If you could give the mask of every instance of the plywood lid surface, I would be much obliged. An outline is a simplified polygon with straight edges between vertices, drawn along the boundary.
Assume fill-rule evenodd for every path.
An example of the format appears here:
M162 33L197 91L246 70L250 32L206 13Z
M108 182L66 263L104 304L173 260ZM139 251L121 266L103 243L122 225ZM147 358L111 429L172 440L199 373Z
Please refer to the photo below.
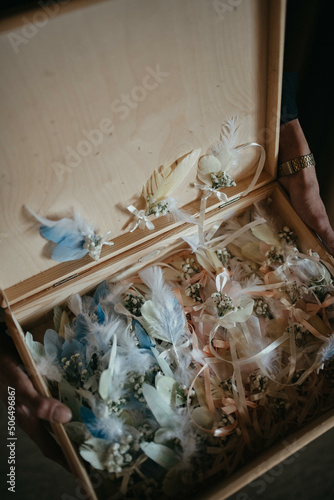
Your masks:
M43 9L2 21L0 41L2 76L0 83L1 114L0 159L1 164L0 229L1 286L6 289L52 268L63 272L63 268L45 252L46 242L39 234L38 227L22 208L27 205L40 215L58 218L69 215L72 208L97 226L102 232L111 231L114 241L126 247L149 237L148 231L129 234L126 225L132 215L123 208L139 200L142 186L159 165L168 165L197 147L204 152L218 139L222 122L234 116L238 117L241 133L240 142L256 141L262 144L268 135L268 122L270 115L277 123L277 102L279 73L268 72L268 59L273 28L272 4L282 4L260 0L224 2L232 8L223 10L223 2L200 0L111 0L102 2L84 2L69 10L58 5L57 16ZM201 195L191 185L196 176L195 169L176 193L182 207ZM267 153L269 157L267 170L272 174L275 157L276 138L274 129ZM92 265L91 259L87 257L71 267ZM116 243L114 248L106 250L105 257L121 251ZM281 35L275 34L276 44L282 44ZM268 112L268 97L275 104ZM279 69L279 63L273 60L269 63ZM156 230L162 230L165 223L160 223Z

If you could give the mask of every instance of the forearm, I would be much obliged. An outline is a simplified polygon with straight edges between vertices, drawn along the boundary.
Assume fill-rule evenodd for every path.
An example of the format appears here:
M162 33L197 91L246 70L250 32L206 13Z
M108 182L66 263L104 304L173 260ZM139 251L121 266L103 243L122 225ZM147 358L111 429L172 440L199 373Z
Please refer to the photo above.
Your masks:
M307 225L316 232L326 245L331 253L334 253L334 233L330 225L327 214L319 193L319 187L317 179L315 167L309 167L292 174L283 176L278 179L280 183L288 193L293 207ZM292 159L309 154L310 149L298 119L296 119L281 126L280 141L279 163L283 163Z

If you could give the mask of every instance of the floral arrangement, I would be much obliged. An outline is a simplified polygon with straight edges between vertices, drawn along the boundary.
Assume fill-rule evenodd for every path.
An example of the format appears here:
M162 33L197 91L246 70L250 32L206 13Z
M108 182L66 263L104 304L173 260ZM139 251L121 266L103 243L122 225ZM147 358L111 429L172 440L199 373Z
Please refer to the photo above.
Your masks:
M187 238L179 251L128 280L114 284L103 281L92 295L72 295L66 309L54 308L54 328L46 331L43 345L34 341L30 333L26 333L26 341L41 373L48 379L56 395L71 408L74 420L64 426L85 461L93 468L107 473L111 481L108 493L111 499L131 498L140 499L166 498L189 494L209 477L217 474L221 477L229 474L247 458L308 421L333 403L334 357L334 288L329 270L316 253L301 254L298 249L296 237L290 229L267 215L265 206L256 206L211 232Z

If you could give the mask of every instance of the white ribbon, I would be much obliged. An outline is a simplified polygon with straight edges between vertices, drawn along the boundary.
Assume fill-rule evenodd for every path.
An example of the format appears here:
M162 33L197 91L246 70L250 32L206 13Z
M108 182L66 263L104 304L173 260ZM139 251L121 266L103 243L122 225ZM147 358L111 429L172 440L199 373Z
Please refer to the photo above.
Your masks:
M131 230L130 228L130 232L132 232L138 227L141 229L145 229L146 226L149 230L151 230L155 228L154 224L150 221L146 215L144 210L138 210L135 206L131 205L126 208L136 217L137 221L133 223Z
M206 202L209 197L214 193L220 201L228 202L229 200L225 193L216 190L206 185L201 185L194 182L193 186L203 191L203 195L201 201L199 223L199 236L200 246L204 246L206 242L204 238L204 222L205 218ZM247 189L240 194L239 197L244 197L252 190L256 183L264 167L266 154L264 148L259 144L255 142L251 142L239 146L234 149L239 150L245 149L249 147L255 147L260 149L260 155L255 173L253 178ZM213 235L210 231L211 238Z
M225 201L226 203L229 199L226 195L226 194L206 185L196 183L192 183L194 187L203 191L203 198L204 196L206 200L208 198L213 194L215 194L220 201Z

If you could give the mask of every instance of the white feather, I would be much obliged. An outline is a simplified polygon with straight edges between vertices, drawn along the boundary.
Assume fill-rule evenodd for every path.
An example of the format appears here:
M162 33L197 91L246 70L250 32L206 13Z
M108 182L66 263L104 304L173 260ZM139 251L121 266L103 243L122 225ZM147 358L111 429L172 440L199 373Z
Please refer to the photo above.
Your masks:
M145 269L138 274L143 282L151 289L152 295L152 301L146 301L142 307L142 315L145 320L149 333L156 338L160 338L169 342L176 346L184 336L185 322L185 318L183 308L177 300L171 288L164 282L162 269L156 266Z

